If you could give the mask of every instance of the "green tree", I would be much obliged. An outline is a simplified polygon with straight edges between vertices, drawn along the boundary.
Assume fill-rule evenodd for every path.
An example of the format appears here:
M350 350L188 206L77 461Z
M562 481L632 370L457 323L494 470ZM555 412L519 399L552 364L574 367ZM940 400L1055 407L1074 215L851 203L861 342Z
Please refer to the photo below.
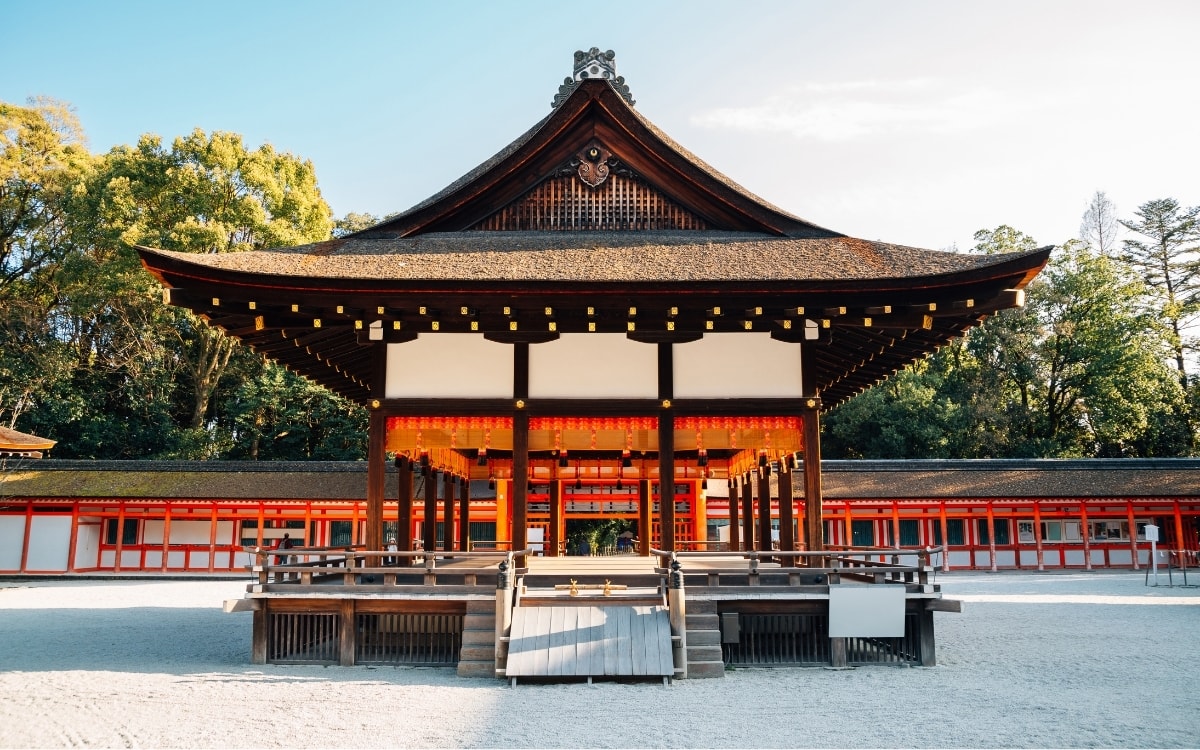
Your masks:
M380 221L377 217L367 213L356 213L352 212L335 221L333 236L339 238L372 227Z
M271 362L266 362L253 358L254 373L239 380L231 390L224 404L224 413L228 415L232 445L226 457L249 460L359 460L366 456L367 413L363 408L332 393L325 388L304 379Z
M101 197L101 211L123 242L180 251L214 253L296 245L328 239L333 227L331 212L320 195L312 163L273 149L269 144L250 151L237 134L218 132L208 135L198 129L188 136L176 139L168 151L157 136L144 136L135 148L123 147L111 151ZM175 350L192 395L187 429L204 432L208 423L210 402L233 355L235 341L186 314L174 311Z
M86 149L82 130L71 109L61 102L43 98L32 100L27 108L0 102L0 422L15 427L17 420L44 401L43 395L56 387L71 370L73 352L59 340L55 312L58 306L58 276L61 264L73 246L69 236L71 211L94 161Z
M1077 241L1064 244L1045 272L1045 282L1037 287L1030 301L1042 325L1032 358L1038 375L1030 436L1037 444L1041 455L1070 457L1103 455L1114 456L1136 455L1155 424L1175 420L1183 407L1183 393L1165 365L1163 339L1154 332L1155 321L1139 310L1138 303L1145 290L1142 281Z
M1170 330L1170 341L1178 377L1186 390L1189 385L1186 354L1196 346L1188 331L1200 314L1200 267L1196 255L1200 241L1200 207L1182 208L1175 199L1165 198L1150 201L1141 205L1135 213L1136 220L1121 222L1122 226L1145 239L1132 238L1124 240L1122 258L1147 282L1152 307Z

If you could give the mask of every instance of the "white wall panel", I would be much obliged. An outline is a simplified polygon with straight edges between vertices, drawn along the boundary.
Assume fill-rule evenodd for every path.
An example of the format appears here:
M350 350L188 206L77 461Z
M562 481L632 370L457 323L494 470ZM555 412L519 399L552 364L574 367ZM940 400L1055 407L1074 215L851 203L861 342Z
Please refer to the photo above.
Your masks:
M0 570L7 571L20 571L22 549L24 545L25 515L0 515Z
M530 346L529 391L530 398L636 398L653 399L658 397L657 366L657 346L629 340L624 334L567 334L553 341Z
M72 520L70 516L34 516L30 530L30 543L27 558L26 571L67 571Z
M785 398L801 396L801 349L799 344L776 341L767 333L718 333L706 335L698 341L673 345L674 398Z
M80 519L76 534L76 545L74 565L75 569L83 569L96 567L98 563L101 527L100 522L93 522L83 523L84 519Z
M388 345L387 356L385 398L511 398L513 394L513 346L486 340L482 334L422 334L415 341Z

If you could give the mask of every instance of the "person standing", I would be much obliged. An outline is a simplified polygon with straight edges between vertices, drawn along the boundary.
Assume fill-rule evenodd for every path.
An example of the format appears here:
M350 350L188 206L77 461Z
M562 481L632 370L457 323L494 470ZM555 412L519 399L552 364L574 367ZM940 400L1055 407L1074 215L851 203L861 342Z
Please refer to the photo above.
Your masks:
M284 535L277 544L276 549L280 550L290 549L294 546L289 533L285 533ZM276 565L283 565L288 562L289 556L285 554L276 554Z

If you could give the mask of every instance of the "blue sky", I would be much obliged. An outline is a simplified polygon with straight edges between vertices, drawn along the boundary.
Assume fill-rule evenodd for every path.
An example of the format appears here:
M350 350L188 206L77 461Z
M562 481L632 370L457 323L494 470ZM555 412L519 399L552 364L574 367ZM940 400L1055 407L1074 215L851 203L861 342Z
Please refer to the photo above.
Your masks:
M1199 121L1200 3L1183 0L984 1L804 0L541 2L266 1L0 0L0 100L22 104L29 95L48 95L74 104L95 153L153 132L169 140L198 128L239 132L252 147L265 142L314 162L323 194L338 216L354 211L380 216L409 208L480 163L545 116L577 49L612 49L641 113L687 148L754 193L805 219L854 236L931 248L970 248L975 230L1009 224L1050 245L1073 238L1093 192L1104 190L1125 218L1144 201L1172 196L1185 205L1200 204L1200 156L1195 135Z

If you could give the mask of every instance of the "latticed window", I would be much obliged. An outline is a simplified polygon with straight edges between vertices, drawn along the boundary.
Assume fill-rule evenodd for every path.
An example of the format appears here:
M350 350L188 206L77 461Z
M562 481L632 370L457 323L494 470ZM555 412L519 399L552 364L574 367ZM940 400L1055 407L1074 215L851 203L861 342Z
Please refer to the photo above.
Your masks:
M614 174L597 187L587 185L574 176L554 177L540 184L520 199L472 227L476 230L497 231L634 231L701 230L709 228L706 222L649 186L637 176Z

